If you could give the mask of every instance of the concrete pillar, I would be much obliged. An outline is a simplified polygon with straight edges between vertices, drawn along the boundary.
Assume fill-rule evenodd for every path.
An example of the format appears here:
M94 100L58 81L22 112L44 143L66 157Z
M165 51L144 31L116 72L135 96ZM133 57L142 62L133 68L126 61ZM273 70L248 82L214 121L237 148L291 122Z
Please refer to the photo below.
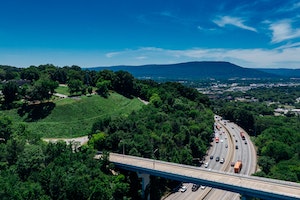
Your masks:
M138 173L138 177L141 178L142 178L142 197L143 199L147 199L150 200L150 195L148 195L148 197L143 196L145 195L145 191L150 181L150 176L151 175L147 174Z

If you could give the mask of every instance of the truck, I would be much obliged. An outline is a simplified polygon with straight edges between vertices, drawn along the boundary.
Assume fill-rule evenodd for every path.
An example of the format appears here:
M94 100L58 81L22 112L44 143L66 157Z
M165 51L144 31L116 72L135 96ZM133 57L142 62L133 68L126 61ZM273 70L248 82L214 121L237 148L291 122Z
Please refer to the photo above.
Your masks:
M236 162L234 166L234 173L239 173L241 171L242 165L242 160L241 162L240 160Z
M242 140L245 140L245 137L244 132L240 132L240 137L241 135Z

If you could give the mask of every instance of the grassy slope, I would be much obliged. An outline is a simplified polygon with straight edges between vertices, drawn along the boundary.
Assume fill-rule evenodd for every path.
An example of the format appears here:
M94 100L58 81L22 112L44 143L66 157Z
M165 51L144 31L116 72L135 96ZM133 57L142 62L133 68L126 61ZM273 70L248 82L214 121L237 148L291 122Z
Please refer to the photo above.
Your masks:
M34 133L39 134L43 137L75 137L80 136L87 135L91 129L93 123L97 120L107 116L115 117L121 115L127 115L133 111L141 108L143 104L137 99L128 99L116 93L112 93L107 99L101 97L97 95L94 95L90 97L82 97L78 99L72 99L68 98L55 101L56 106L47 117L36 122L30 122L28 123L24 122L26 116L20 117L17 113L16 109L8 111L5 111L5 114L9 115L15 123L26 123L28 127L28 130Z
M68 87L65 85L60 85L59 87L55 89L56 92L61 94L68 95L69 95Z

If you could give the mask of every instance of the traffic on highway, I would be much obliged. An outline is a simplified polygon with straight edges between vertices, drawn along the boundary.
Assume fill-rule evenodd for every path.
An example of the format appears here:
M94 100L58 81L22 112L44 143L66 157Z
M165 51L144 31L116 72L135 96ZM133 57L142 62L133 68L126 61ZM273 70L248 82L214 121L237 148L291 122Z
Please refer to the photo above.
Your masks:
M219 116L215 116L214 133L214 138L211 144L211 148L208 150L207 155L204 160L200 164L200 168L206 168L210 170L218 170L235 173L250 175L256 171L256 152L254 146L251 141L249 135L240 127L233 123L223 119ZM173 193L163 199L171 200L176 199L180 200L209 199L240 199L240 194L225 191L208 187L204 185L197 185L189 183L182 183L182 184L178 191Z

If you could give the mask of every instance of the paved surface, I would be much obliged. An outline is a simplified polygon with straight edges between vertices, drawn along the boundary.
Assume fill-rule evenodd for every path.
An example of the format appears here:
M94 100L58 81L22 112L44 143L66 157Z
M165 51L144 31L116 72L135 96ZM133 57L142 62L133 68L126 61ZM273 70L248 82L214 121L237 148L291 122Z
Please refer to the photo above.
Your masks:
M87 143L88 141L88 136L82 136L84 137L70 138L43 138L44 141L49 142L54 142L54 143L61 140L66 142L69 143L73 142L75 143L79 143L80 145L81 146Z
M136 171L137 170L141 172L148 173L154 175L158 173L162 175L166 174L170 176L179 178L187 181L188 179L195 178L199 180L203 180L220 186L222 190L223 189L230 188L237 192L240 190L251 191L258 191L262 196L262 192L273 194L277 194L285 196L284 200L285 199L300 199L300 184L296 183L271 179L228 173L211 170L207 170L202 168L183 165L143 158L112 153L110 153L109 160L114 163L118 166Z

